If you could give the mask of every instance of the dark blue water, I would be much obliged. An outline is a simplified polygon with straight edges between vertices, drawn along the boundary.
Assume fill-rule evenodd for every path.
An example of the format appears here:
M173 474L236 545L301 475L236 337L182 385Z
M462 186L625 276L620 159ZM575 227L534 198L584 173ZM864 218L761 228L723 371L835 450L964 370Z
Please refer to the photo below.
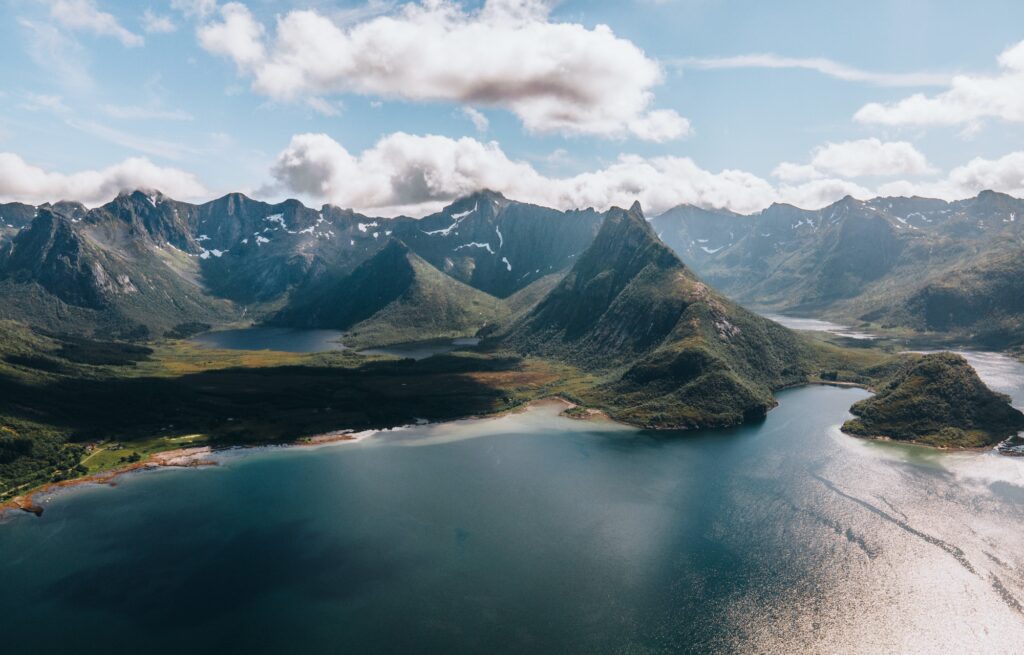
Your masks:
M123 477L117 487L83 487L51 498L41 519L19 514L0 525L0 624L4 653L480 653L1018 652L1024 636L1024 462L989 454L944 455L920 448L860 442L835 431L860 390L815 387L786 391L764 423L735 430L667 434L565 419L550 405L494 420L470 421L383 433L351 445L227 453L221 466L198 470L164 470Z
M193 337L192 341L206 347L234 350L267 350L287 352L319 352L344 349L341 340L342 332L334 330L278 328L266 327L253 327L249 328L208 332Z

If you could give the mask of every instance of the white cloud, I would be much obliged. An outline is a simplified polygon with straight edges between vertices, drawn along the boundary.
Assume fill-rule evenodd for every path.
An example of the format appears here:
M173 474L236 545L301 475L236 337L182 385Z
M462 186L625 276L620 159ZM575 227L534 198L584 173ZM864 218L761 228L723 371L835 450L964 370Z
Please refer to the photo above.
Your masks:
M974 131L983 119L995 118L1010 122L1024 122L1024 40L1002 53L997 60L1003 71L994 75L957 75L952 80L947 91L931 96L918 93L891 104L869 103L856 112L854 119L862 123L902 126L964 125Z
M213 13L217 9L217 4L216 0L171 0L170 4L172 9L179 11L189 17L205 18Z
M905 175L919 176L937 172L929 164L926 157L909 142L883 142L876 138L869 138L860 140L826 144L813 149L810 164L782 163L774 169L773 175L786 182L819 179L828 177L855 178L871 176L886 177Z
M110 200L121 191L142 188L159 190L172 197L184 199L204 197L208 192L192 174L177 169L157 166L146 158L131 158L101 170L88 170L67 174L48 171L28 163L15 153L0 153L0 201L6 202L15 201L37 204L64 199L80 201L87 205L94 206Z
M674 59L671 63L679 67L709 70L753 68L778 69L796 69L813 71L840 80L870 84L880 86L942 86L949 83L951 75L947 74L922 72L900 73L891 73L867 71L846 65L826 58L807 58L787 57L767 53L720 57Z
M126 47L140 46L145 42L142 37L128 30L121 25L115 16L98 8L94 0L54 0L50 7L50 15L57 22L68 29L88 31L98 35L115 37Z
M171 33L177 30L177 26L169 16L157 14L146 8L142 16L143 28L145 32L162 34Z
M746 171L729 169L716 172L706 171L689 158L668 156L648 158L622 154L614 163L595 170L567 176L544 176L527 162L510 159L496 142L484 142L468 137L457 139L433 135L421 136L398 132L389 135L361 153L353 154L326 134L296 134L271 169L274 183L258 191L264 195L297 194L313 202L328 202L372 214L422 216L437 210L453 199L484 188L498 191L510 198L563 209L593 207L602 211L612 205L627 206L637 199L651 215L681 204L726 208L743 213L756 212L776 201L816 210L849 195L862 199L883 195L918 195L951 199L971 197L986 188L1024 197L1024 152L1015 152L996 160L976 159L951 171L946 177L914 181L900 180L872 188L835 175L776 184Z
M222 22L205 25L199 29L198 34L200 45L209 52L226 56L234 60L241 71L265 62L265 52L263 43L264 29L256 20L246 6L239 3L230 3L220 8Z
M971 197L984 190L995 190L1018 197L1024 197L1024 151L1010 153L997 159L974 158L967 163L952 169L944 179L922 183L915 183L900 181L880 186L878 190L879 195L917 195L941 198L949 200Z
M540 174L530 163L509 159L496 142L483 142L467 137L456 139L436 135L419 136L394 132L357 156L350 153L340 144L325 134L297 134L278 158L272 170L276 185L263 193L297 193L308 198L354 208L370 213L422 215L438 209L452 199L485 188L497 190L515 199L564 208L593 206L602 210L614 204L627 206L638 198L650 212L661 211L684 202L752 212L779 198L771 183L744 171L726 170L715 174L702 169L688 158L672 157L644 158L625 154L607 168L568 177L550 177Z
M632 120L628 123L630 131L640 139L660 143L666 142L690 133L690 122L674 111L661 109L650 111L645 115Z
M489 121L483 113L471 107L461 107L461 113L472 122L475 128L479 132L486 132L489 128Z
M278 17L272 38L244 5L232 2L220 8L220 19L200 27L198 34L203 49L231 58L242 73L251 77L254 91L282 101L347 92L417 101L449 101L467 105L501 107L516 114L530 132L584 134L612 137L635 136L660 142L686 135L690 124L671 109L651 110L652 89L663 81L661 66L630 41L618 37L604 24L591 29L579 24L551 22L547 0L488 0L480 10L468 10L451 0L425 0L406 4L392 13L342 25L317 11L292 11Z

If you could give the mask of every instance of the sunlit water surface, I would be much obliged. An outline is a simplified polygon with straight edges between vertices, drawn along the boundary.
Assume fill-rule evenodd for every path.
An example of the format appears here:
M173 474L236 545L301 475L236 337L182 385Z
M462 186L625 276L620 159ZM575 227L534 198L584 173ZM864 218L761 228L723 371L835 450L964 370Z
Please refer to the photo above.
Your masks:
M780 404L761 424L725 431L650 433L607 423L571 421L550 404L509 416L379 433L361 442L316 448L233 451L221 455L221 466L195 470L165 470L122 477L117 487L84 486L48 499L44 516L15 515L0 526L0 611L4 653L105 653L137 648L148 653L609 652L646 653L1020 653L1024 633L1024 461L989 453L943 454L921 448L856 440L837 431L851 404L867 394L855 389L808 387L779 393Z

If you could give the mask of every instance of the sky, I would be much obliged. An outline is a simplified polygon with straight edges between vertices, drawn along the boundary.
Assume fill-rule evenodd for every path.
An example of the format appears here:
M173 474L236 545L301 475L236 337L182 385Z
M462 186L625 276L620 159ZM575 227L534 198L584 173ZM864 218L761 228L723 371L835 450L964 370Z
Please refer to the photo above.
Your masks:
M638 198L649 215L686 203L750 213L779 201L816 209L844 196L915 195L958 199L989 188L1024 197L1024 3L1013 1L864 0L854 1L654 0L583 1L327 0L0 0L0 201L43 202L69 198L93 206L133 188L155 189L181 200L204 201L236 190L271 202L294 196L313 206L329 203L375 215L425 215L468 193L487 187L512 198L561 208L627 206Z

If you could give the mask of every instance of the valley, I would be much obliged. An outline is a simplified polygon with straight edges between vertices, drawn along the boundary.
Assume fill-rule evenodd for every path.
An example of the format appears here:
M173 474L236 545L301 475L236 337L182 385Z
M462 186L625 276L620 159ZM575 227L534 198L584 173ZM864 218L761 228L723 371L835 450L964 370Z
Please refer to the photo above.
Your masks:
M1019 349L1024 342L1024 317L1016 284L1024 233L1018 217L1024 216L1024 201L988 190L973 198L952 202L918 197L859 200L848 197L814 212L779 203L749 217L688 206L673 209L651 220L656 231L703 278L729 296L764 311L828 320L885 334L973 345L988 349Z
M290 443L337 430L370 430L504 412L555 395L626 424L668 430L730 427L764 420L781 389L812 383L856 385L881 392L872 402L879 406L891 395L907 408L954 402L964 411L934 414L928 428L916 433L901 422L907 409L874 411L872 424L851 423L851 432L950 447L991 446L1012 437L1022 416L980 381L967 364L935 355L902 354L906 347L893 327L876 334L866 322L851 330L826 321L780 317L802 333L745 309L704 281L680 256L694 256L714 280L717 263L681 246L679 234L692 234L706 256L730 250L715 221L749 226L750 217L675 211L648 221L639 205L605 212L560 212L509 200L490 191L473 194L424 219L373 219L327 206L315 212L294 201L272 206L235 194L201 205L180 204L156 192L132 192L94 211L66 203L41 207L0 245L0 292L4 297L0 344L0 497L8 499L39 486L127 466L186 441L210 447ZM976 389L974 396L945 397L948 387L909 384L906 371L937 366ZM512 260L530 267L520 275Z

